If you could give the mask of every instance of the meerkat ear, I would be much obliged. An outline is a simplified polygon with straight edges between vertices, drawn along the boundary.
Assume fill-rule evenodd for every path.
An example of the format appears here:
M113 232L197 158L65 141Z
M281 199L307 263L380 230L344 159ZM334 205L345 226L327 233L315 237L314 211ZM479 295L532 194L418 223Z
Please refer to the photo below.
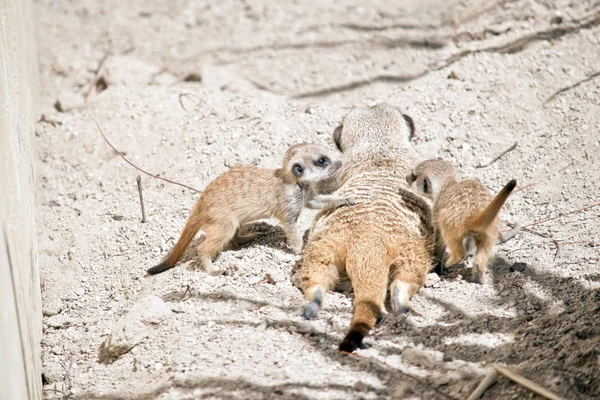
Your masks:
M415 127L413 119L409 116L405 114L402 114L402 116L406 122L409 128L410 133L409 135L409 139L410 141L413 137L415 132Z
M407 183L410 185L417 180L417 175L413 172L415 171L411 171L411 173L407 175L406 176Z
M333 132L333 139L335 144L339 151L343 152L343 150L341 144L341 137L343 128L343 124L340 124Z

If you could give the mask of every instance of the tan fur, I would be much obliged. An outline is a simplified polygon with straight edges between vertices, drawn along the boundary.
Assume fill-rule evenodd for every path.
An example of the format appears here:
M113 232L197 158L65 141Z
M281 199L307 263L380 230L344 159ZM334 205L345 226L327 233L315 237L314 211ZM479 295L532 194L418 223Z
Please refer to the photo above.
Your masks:
M241 234L245 224L261 219L274 218L278 219L286 234L289 246L297 253L301 250L303 242L295 224L304 206L318 209L353 204L347 197L318 195L314 188L316 183L331 176L341 166L340 162L333 159L330 151L321 146L313 144L299 144L291 147L285 154L282 168L275 170L245 166L232 168L218 177L208 185L193 208L185 227L178 241L167 257L158 265L148 270L148 274L156 274L173 267L178 261L193 238L198 234L200 241L198 253L203 268L209 273L220 274L221 270L215 268L212 263L218 255L234 238L239 242L249 241L254 236Z
M483 282L486 268L492 253L493 246L501 236L498 215L503 205L516 185L516 181L512 180L493 198L488 191L478 180L472 179L457 181L452 163L439 159L423 161L406 178L415 192L433 200L433 222L439 238L448 249L450 254L446 264L451 265L458 263L467 257L469 262L474 255L473 281L478 282Z
M391 278L392 305L396 313L408 311L408 300L424 283L426 273L432 268L432 261L429 241L432 228L426 226L421 214L429 212L428 204L415 202L398 194L398 187L408 188L405 178L415 160L409 139L412 133L410 120L394 107L384 103L371 108L353 110L345 119L342 126L334 131L334 140L342 152L342 167L335 174L337 189L334 195L355 198L357 206L327 211L318 215L305 250L301 269L302 285L307 302L303 314L305 318L315 318L321 306L325 293L333 287L340 276L349 276L354 290L354 315L349 332L340 346L341 350L352 351L359 345L383 311L388 282Z

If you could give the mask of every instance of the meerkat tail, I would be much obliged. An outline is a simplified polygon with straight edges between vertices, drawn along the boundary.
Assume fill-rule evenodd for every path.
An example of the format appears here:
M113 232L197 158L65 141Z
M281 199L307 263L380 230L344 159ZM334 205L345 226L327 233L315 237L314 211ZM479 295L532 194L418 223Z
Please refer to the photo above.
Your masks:
M504 204L509 196L516 186L516 180L513 179L506 184L494 198L486 208L476 219L474 225L474 230L477 231L481 230L482 231L486 230L489 225L493 222Z
M339 350L350 353L362 346L362 342L364 338L375 325L380 317L381 309L375 302L362 301L355 304L354 316L349 331L339 346Z
M147 270L147 274L154 275L163 272L168 269L172 268L178 261L181 257L191 241L196 235L200 229L200 220L194 216L196 212L195 209L187 222L181 235L176 244L164 260L159 264ZM206 232L200 231L199 240L204 241L206 238Z

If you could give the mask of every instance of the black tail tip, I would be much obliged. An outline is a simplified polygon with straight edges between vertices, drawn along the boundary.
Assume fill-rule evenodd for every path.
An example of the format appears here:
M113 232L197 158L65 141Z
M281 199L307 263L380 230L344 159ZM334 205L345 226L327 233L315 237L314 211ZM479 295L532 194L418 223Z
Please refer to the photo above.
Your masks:
M170 268L167 264L163 262L153 267L149 268L146 272L150 275L155 275L163 272Z
M506 186L505 186L508 191L511 192L514 190L517 185L517 181L514 179L513 179L509 181Z
M339 346L339 350L344 352L351 353L358 348L362 346L362 341L364 336L361 332L355 331L350 331L346 336Z

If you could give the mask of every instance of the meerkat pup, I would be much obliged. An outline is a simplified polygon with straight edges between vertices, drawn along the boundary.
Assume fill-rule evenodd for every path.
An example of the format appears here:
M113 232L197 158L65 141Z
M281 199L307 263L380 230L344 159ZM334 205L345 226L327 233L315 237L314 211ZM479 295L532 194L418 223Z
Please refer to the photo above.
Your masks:
M394 313L403 313L409 311L409 299L424 283L426 274L433 267L431 239L433 229L426 214L431 212L429 205L410 192L405 176L417 162L410 141L414 128L412 120L395 107L387 104L379 104L370 108L353 109L345 118L341 126L334 130L334 141L342 153L342 165L335 177L337 189L332 193L342 198L354 198L357 202L356 206L338 208L318 215L306 246L301 267L301 284L307 301L301 314L307 319L315 318L322 307L325 295L341 277L349 277L354 291L354 313L349 331L339 346L341 351L351 352L361 345L363 339L385 311L384 303L389 285ZM397 188L403 186L410 195L406 198L397 192Z
M157 274L173 267L178 261L193 238L198 234L200 241L198 252L201 264L206 272L217 275L223 272L213 266L213 262L223 249L234 239L239 243L247 242L255 236L243 233L245 224L256 220L272 218L278 219L286 235L288 244L295 253L300 252L303 242L295 224L303 207L318 209L354 204L352 200L346 197L318 194L315 190L316 183L333 175L341 167L341 162L333 159L329 151L320 145L312 144L298 144L289 148L285 154L282 167L276 170L245 166L232 168L218 177L208 185L193 208L181 235L175 246L161 263L147 270L148 274Z
M433 201L433 222L438 238L449 251L449 256L445 264L453 265L465 259L468 264L473 264L473 282L483 283L486 267L492 254L493 247L501 238L498 215L503 205L516 185L516 180L509 181L493 199L489 192L479 181L472 179L457 181L454 167L450 162L439 159L431 159L418 164L412 172L407 177L407 181L415 192Z

